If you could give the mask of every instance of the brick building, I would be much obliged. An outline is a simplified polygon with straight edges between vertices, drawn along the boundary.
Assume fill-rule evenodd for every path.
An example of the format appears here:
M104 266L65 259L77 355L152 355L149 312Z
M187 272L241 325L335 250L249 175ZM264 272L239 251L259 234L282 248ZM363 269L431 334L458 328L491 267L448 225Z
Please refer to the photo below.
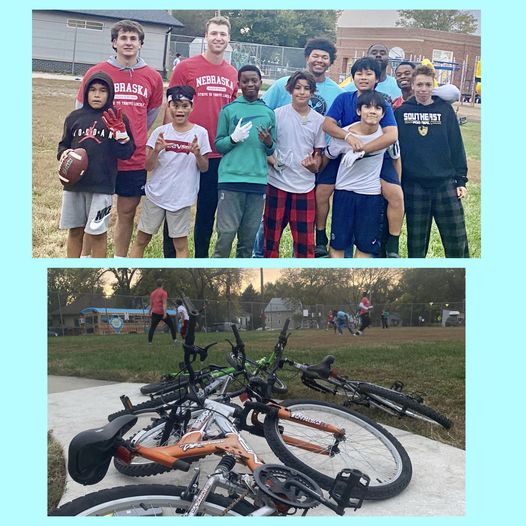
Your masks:
M404 53L405 60L420 62L424 57L433 61L436 67L440 83L451 82L460 87L463 93L471 93L476 61L480 58L481 50L481 35L454 33L426 29L383 27L337 27L336 34L337 58L330 71L330 77L339 82L348 76L354 60L365 55L370 45L377 42L386 44L390 48L400 48ZM395 67L399 60L393 59L390 64ZM388 74L393 73L388 68Z

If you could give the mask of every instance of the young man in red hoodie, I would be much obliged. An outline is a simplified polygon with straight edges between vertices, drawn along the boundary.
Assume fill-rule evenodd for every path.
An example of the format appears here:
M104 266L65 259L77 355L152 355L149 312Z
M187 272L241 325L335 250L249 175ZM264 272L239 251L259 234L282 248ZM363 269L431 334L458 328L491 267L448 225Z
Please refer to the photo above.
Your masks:
M116 55L90 68L84 77L77 96L77 107L82 106L83 101L82 97L85 81L94 71L103 71L110 76L114 83L115 95L114 105L124 111L129 120L136 145L136 151L130 159L119 162L116 185L117 201L117 220L114 237L115 257L127 257L136 209L144 192L147 172L145 168L147 132L154 122L162 105L164 91L162 77L156 70L146 64L139 54L144 42L144 30L139 23L129 20L121 20L111 27L111 42Z

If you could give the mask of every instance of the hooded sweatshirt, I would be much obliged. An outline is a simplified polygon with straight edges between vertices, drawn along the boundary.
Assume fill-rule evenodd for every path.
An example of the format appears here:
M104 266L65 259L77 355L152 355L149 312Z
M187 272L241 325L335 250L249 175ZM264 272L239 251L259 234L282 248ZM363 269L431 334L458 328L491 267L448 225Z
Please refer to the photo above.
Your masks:
M119 171L145 170L146 148L148 130L156 119L163 102L164 87L161 75L153 68L147 65L143 59L139 58L136 64L132 66L125 66L119 63L115 57L110 57L107 61L99 63L88 70L84 77L78 92L76 104L77 108L83 104L83 96L86 78L87 80L94 71L102 71L109 75L113 82L115 93L114 105L122 110L128 117L136 146L135 154L129 159L119 161L118 166Z
M84 86L83 98L84 106L72 112L65 118L63 135L58 147L57 160L66 149L84 148L88 155L88 166L82 178L75 185L65 185L64 190L79 192L86 192L108 194L114 194L118 159L130 159L135 149L134 141L128 121L124 114L124 120L130 140L123 144L115 140L112 133L107 129L102 119L103 112L113 107L114 91L112 79L106 74L100 71L92 74L87 80ZM101 109L93 109L88 102L88 93L90 85L95 82L104 83L108 89L108 98L106 103Z
M273 111L260 99L250 102L241 95L233 102L223 107L220 113L219 118L215 143L216 150L223 155L219 168L218 184L227 183L248 183L266 185L268 176L267 157L274 152L276 139L275 116ZM252 125L249 136L244 142L232 143L230 136L241 118L243 125L251 121ZM257 128L270 128L273 143L269 149L259 138ZM229 189L234 189L230 184Z
M467 179L467 162L462 138L456 115L451 105L435 96L431 105L423 105L417 102L415 97L411 97L403 105L396 109L395 116L398 126L398 132L402 163L402 181L414 181L428 188L435 188L441 185L446 181L452 181L457 187L466 185Z

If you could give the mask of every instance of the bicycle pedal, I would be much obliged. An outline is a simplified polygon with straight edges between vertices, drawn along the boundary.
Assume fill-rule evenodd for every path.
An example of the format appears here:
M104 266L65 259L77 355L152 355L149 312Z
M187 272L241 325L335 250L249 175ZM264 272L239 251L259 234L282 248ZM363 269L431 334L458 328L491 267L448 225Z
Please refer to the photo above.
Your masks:
M332 499L341 507L351 507L355 509L360 508L367 492L370 481L369 477L357 469L344 469L337 474L329 493Z
M398 392L402 392L402 391L404 387L404 383L398 380L394 382L393 383L391 386L391 390L397 391Z

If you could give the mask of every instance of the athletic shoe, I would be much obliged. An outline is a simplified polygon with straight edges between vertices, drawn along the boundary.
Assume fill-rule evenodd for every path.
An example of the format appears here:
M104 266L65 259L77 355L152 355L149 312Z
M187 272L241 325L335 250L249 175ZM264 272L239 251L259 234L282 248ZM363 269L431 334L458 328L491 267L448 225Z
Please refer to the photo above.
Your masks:
M358 336L363 334L362 331L359 330L354 334Z
M177 339L172 340L174 341L174 344L180 344L181 342L181 340Z
M392 252L388 252L390 253L386 253L386 258L400 258L400 255L398 253Z
M328 258L329 254L325 245L316 245L314 251L315 258Z

